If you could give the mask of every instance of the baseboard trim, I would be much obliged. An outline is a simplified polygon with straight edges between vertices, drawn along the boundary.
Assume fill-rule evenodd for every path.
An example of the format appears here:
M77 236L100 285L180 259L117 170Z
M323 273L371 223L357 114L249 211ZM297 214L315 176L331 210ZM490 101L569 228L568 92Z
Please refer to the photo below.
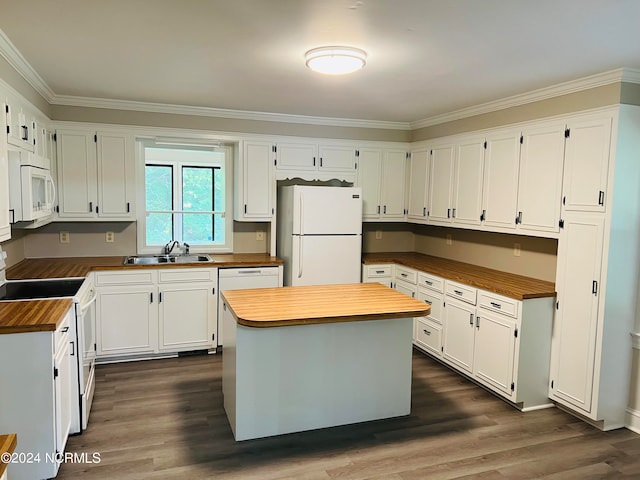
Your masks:
M626 428L640 435L640 411L631 408L627 408L626 413Z

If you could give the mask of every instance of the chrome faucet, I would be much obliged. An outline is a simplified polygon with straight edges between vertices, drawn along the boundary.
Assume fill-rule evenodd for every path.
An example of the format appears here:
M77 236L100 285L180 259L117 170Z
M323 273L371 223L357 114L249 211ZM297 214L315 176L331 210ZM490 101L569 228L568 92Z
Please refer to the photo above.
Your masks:
M180 244L179 241L169 241L164 247L164 252L167 256L168 255L172 252L174 248Z

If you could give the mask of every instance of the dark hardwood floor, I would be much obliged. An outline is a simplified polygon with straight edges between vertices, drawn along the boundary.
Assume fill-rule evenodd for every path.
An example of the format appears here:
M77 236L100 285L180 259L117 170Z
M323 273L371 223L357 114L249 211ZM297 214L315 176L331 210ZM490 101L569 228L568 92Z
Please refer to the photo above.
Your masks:
M202 355L160 360L105 365L97 367L96 390L89 428L83 435L70 437L66 451L78 454L99 454L100 463L66 463L61 466L58 479L273 479L308 480L335 478L396 480L466 478L495 479L603 479L640 478L640 436L626 429L603 432L555 408L522 413L428 357L414 351L413 365L412 414L406 417L235 443L223 407L221 371L222 355Z

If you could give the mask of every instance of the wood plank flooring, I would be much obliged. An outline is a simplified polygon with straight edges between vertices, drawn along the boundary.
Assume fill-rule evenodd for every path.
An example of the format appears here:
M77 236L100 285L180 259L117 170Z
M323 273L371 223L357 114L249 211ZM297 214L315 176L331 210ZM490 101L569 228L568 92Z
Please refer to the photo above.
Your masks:
M96 391L88 430L83 435L70 437L66 451L77 454L99 454L100 463L65 463L60 467L59 479L253 479L292 480L349 479L374 479L397 480L469 478L486 479L605 479L640 478L640 436L626 429L602 432L556 408L522 413L423 354L414 351L413 365L412 414L406 417L242 442L234 441L223 407L221 370L222 355L204 355L97 366Z

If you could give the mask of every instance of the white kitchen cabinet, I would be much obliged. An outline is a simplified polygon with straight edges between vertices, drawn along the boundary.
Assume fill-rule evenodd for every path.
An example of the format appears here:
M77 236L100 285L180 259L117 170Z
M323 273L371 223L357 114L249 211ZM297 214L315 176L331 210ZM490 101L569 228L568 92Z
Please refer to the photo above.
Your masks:
M476 309L475 306L449 297L448 295L444 301L444 322L443 359L457 368L469 374L473 373L473 360L475 340L474 322Z
M355 174L357 166L356 165L356 148L351 145L343 145L321 144L319 146L319 170L326 170L334 172L338 171L342 171Z
M135 219L134 205L135 195L135 168L133 158L133 137L125 134L82 130L57 130L56 135L59 208L59 218L65 220L87 220L130 221Z
M519 170L520 140L520 130L509 130L496 133L486 136L487 148L485 154L482 213L483 224L488 227L497 227L503 229L515 230L516 225Z
M8 144L33 152L35 148L34 137L35 123L35 119L33 115L24 104L21 98L12 94L7 94L4 109L6 115L7 137Z
M237 158L235 170L235 184L234 221L270 221L274 213L275 181L274 171L275 153L275 146L272 142L258 141L244 141L242 158Z
M54 478L57 474L67 441L71 422L71 401L78 401L71 398L71 351L69 333L70 322L75 320L75 311L70 309L55 331L30 332L0 335L0 362L11 367L0 369L0 384L2 388L0 415L0 431L17 433L18 439L15 454L34 459L38 457L40 461L13 463L10 468L11 478L22 479Z
M392 221L405 220L406 165L407 153L404 149L396 149L384 148L383 151L381 189L381 208L380 219L387 221Z
M392 288L394 275L394 264L363 264L362 281L364 283L380 283Z
M380 219L381 211L381 193L382 171L382 149L378 148L361 148L359 151L359 162L357 186L362 189L363 203L363 221Z
M354 144L320 143L310 142L277 142L275 146L276 162L276 179L282 179L299 177L305 180L327 180L336 179L354 182L356 177L357 163L357 149Z
M417 293L417 271L397 264L394 269L394 279L392 285L394 289L412 298L415 298ZM414 320L414 324L412 328L412 339L415 344L416 338L415 318Z
M317 169L318 146L313 143L292 143L278 142L276 146L276 166L277 170L291 170L298 171L302 170L313 171Z
M442 291L433 288L434 283L439 283L440 279L420 273L418 275L418 282L417 299L430 305L431 310L429 315L425 317L418 317L414 319L414 343L420 348L438 358L442 357L443 345L443 316L444 297ZM425 287L425 281L430 285Z
M454 182L452 196L452 215L454 224L471 225L480 225L481 221L482 198L483 188L484 157L485 153L484 144L484 137L472 137L458 140L456 147Z
M9 192L9 178L7 142L7 137L4 135L0 135L0 243L11 238ZM6 121L0 115L0 130L6 131ZM0 108L4 109L6 104L0 102Z
M607 201L609 164L612 129L612 118L607 115L591 116L567 122L567 132L563 189L564 211L581 211L604 212Z
M530 127L523 130L520 155L517 212L518 231L529 230L543 232L558 232L559 228L565 144L565 124L560 122L555 124L545 124L538 127Z
M562 403L567 403L585 413L591 413L596 350L597 346L596 340L598 323L604 232L604 219L602 215L575 214L564 219L564 227L560 235L556 284L558 289L558 303L553 335L550 397Z
M159 345L159 351L180 351L212 348L216 345L217 321L217 269L207 268L202 269L190 268L186 269L162 269L158 271Z
M427 217L428 201L429 171L430 166L429 162L430 158L430 151L428 147L424 147L412 150L410 157L409 180L408 178L409 190L407 216L409 220L426 221Z
M432 147L430 154L429 193L428 218L429 223L436 224L449 224L453 221L452 214L452 205L455 159L456 148L454 144L445 144Z

